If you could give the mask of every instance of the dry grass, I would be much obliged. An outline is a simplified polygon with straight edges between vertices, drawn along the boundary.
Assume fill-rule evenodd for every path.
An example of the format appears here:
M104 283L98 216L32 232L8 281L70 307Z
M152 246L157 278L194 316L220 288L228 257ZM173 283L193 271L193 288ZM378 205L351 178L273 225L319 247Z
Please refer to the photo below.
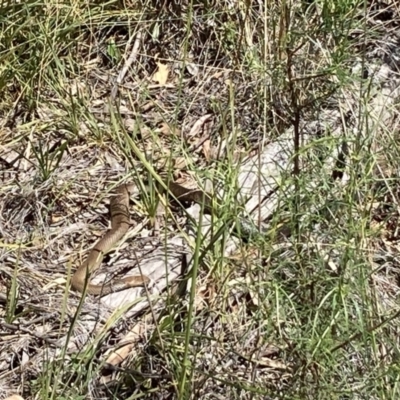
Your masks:
M365 114L366 106L378 95L374 76L363 73L382 62L392 74L392 82L397 82L397 29L400 21L398 6L371 1L352 5L350 1L296 2L235 2L227 1L171 4L156 1L95 3L28 0L22 3L2 3L0 85L0 177L0 330L2 337L0 357L0 398L17 392L27 399L133 398L222 399L376 399L397 398L399 382L397 225L398 221L398 142L396 114L383 125L379 116ZM316 161L293 157L294 175L282 180L282 203L270 222L277 230L283 223L291 234L284 242L278 234L245 243L229 258L224 255L222 242L231 227L221 222L220 239L203 254L204 242L196 243L195 278L180 297L167 292L162 301L133 320L124 318L124 312L104 310L96 298L80 296L68 290L67 273L108 225L106 201L108 191L126 176L143 185L154 177L149 165L159 173L165 170L234 186L239 160L246 155L254 155L290 128L298 140L310 125L319 136L313 145L321 160L321 169L306 173L305 165ZM144 322L133 353L121 365L107 370L103 364L107 351L114 348L139 320ZM322 167L325 158L347 141L352 152L335 172L339 178L346 169L347 181L338 192ZM158 195L144 193L133 209L134 219L145 222L146 237L153 234ZM122 266L129 265L158 243L133 240L122 251ZM344 135L333 140L320 117L327 109L337 113ZM183 217L176 208L164 229L166 238L174 234ZM129 55L134 57L113 100L111 93ZM232 214L233 192L220 206ZM191 131L204 115L211 115L200 131ZM359 98L347 96L353 87L359 88ZM294 196L284 191L295 183ZM299 155L306 154L298 141Z

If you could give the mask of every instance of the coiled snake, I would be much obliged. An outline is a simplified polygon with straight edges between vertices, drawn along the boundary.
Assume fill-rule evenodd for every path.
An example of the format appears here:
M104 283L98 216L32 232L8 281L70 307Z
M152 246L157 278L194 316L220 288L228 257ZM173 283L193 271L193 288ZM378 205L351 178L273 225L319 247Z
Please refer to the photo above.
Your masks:
M94 246L86 259L75 272L71 279L71 284L74 289L82 293L86 290L90 294L103 296L113 292L120 291L128 288L146 285L151 280L146 276L140 275L112 281L108 283L98 285L90 283L90 277L93 272L98 269L105 255L125 234L128 230L130 225L129 202L130 196L138 190L135 184L124 184L117 187L113 196L110 202L111 228ZM191 190L170 181L168 185L169 192L179 200L184 201L192 201L200 204L204 204L204 210L207 214L211 212L211 198L201 190Z
M149 278L143 275L133 276L118 280L113 280L109 283L98 285L90 283L90 276L100 265L104 256L125 234L128 230L130 225L129 202L129 197L138 191L137 186L133 184L124 184L117 187L113 196L110 202L111 228L95 245L90 252L87 258L76 271L71 279L72 288L80 292L84 292L85 288L89 294L105 296L103 295L133 287L143 286L150 282ZM189 189L179 184L170 181L166 185L168 192L174 196L177 200L185 202L193 202L203 205L204 213L211 214L213 207L213 203L211 195L201 190ZM247 237L257 235L261 232L246 220L237 216L236 221L240 222L237 226L238 234L242 237Z
M92 284L89 280L90 275L99 267L105 255L125 234L128 230L130 225L129 202L130 195L136 190L136 186L132 184L118 186L110 202L111 228L94 246L86 259L75 272L71 279L71 284L74 289L82 293L86 289L89 294L98 295L104 295L132 287L141 286L149 282L149 278L145 276L134 276L114 281L101 285Z

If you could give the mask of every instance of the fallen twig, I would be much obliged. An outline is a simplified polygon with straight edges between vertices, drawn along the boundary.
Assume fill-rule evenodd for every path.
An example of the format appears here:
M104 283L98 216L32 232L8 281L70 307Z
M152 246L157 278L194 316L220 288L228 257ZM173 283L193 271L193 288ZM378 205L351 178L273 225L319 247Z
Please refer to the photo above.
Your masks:
M135 59L137 55L142 35L142 31L140 30L139 30L136 36L135 42L133 46L132 51L129 57L126 61L117 78L112 89L110 97L111 101L115 100L116 94L117 96L119 86L122 82L129 68Z

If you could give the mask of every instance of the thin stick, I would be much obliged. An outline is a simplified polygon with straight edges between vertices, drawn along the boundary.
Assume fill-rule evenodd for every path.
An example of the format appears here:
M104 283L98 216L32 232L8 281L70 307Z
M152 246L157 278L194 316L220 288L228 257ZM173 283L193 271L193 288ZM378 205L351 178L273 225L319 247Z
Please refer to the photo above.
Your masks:
M129 57L126 61L118 76L112 89L110 98L112 102L113 101L117 95L119 86L122 82L129 68L133 62L136 58L139 48L142 36L142 32L143 31L139 30L136 36L135 42L133 46L132 51Z

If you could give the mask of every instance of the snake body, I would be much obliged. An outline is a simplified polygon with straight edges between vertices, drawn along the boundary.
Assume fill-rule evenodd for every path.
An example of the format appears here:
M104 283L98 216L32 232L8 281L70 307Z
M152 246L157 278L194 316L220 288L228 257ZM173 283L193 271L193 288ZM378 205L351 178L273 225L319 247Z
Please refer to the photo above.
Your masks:
M142 286L146 285L151 280L146 276L140 275L112 281L108 283L99 285L90 283L90 277L93 272L98 269L105 255L125 234L128 230L130 225L129 202L129 197L139 190L134 184L124 184L117 187L110 203L111 224L111 228L95 245L90 252L87 258L76 271L71 279L72 288L82 293L86 289L89 294L98 295L103 295L133 287ZM212 197L208 193L198 189L194 190L173 182L169 182L166 185L168 192L174 196L177 200L185 202L189 201L197 203L203 206L204 213L211 214L213 206ZM252 234L252 228L240 219L241 232L247 235Z
M71 284L74 289L82 293L86 290L90 294L103 296L113 292L124 290L133 287L144 286L151 280L146 276L133 276L98 285L90 283L90 277L93 272L98 269L102 262L104 257L111 249L125 234L128 230L130 225L129 202L130 196L137 192L137 187L133 184L124 184L117 187L110 201L111 228L94 246L86 259L75 272L71 279ZM168 182L168 191L179 200L184 201L193 201L204 205L204 209L206 213L211 213L211 199L206 193L201 190L192 190L172 182Z
M149 282L149 278L145 276L133 276L100 285L92 284L89 280L90 276L100 265L105 255L125 234L128 230L130 225L129 202L129 198L136 191L136 186L131 184L118 186L110 202L111 228L94 246L86 259L75 272L71 279L71 284L74 289L82 293L86 289L89 294L98 295L103 295L133 287L142 286Z

